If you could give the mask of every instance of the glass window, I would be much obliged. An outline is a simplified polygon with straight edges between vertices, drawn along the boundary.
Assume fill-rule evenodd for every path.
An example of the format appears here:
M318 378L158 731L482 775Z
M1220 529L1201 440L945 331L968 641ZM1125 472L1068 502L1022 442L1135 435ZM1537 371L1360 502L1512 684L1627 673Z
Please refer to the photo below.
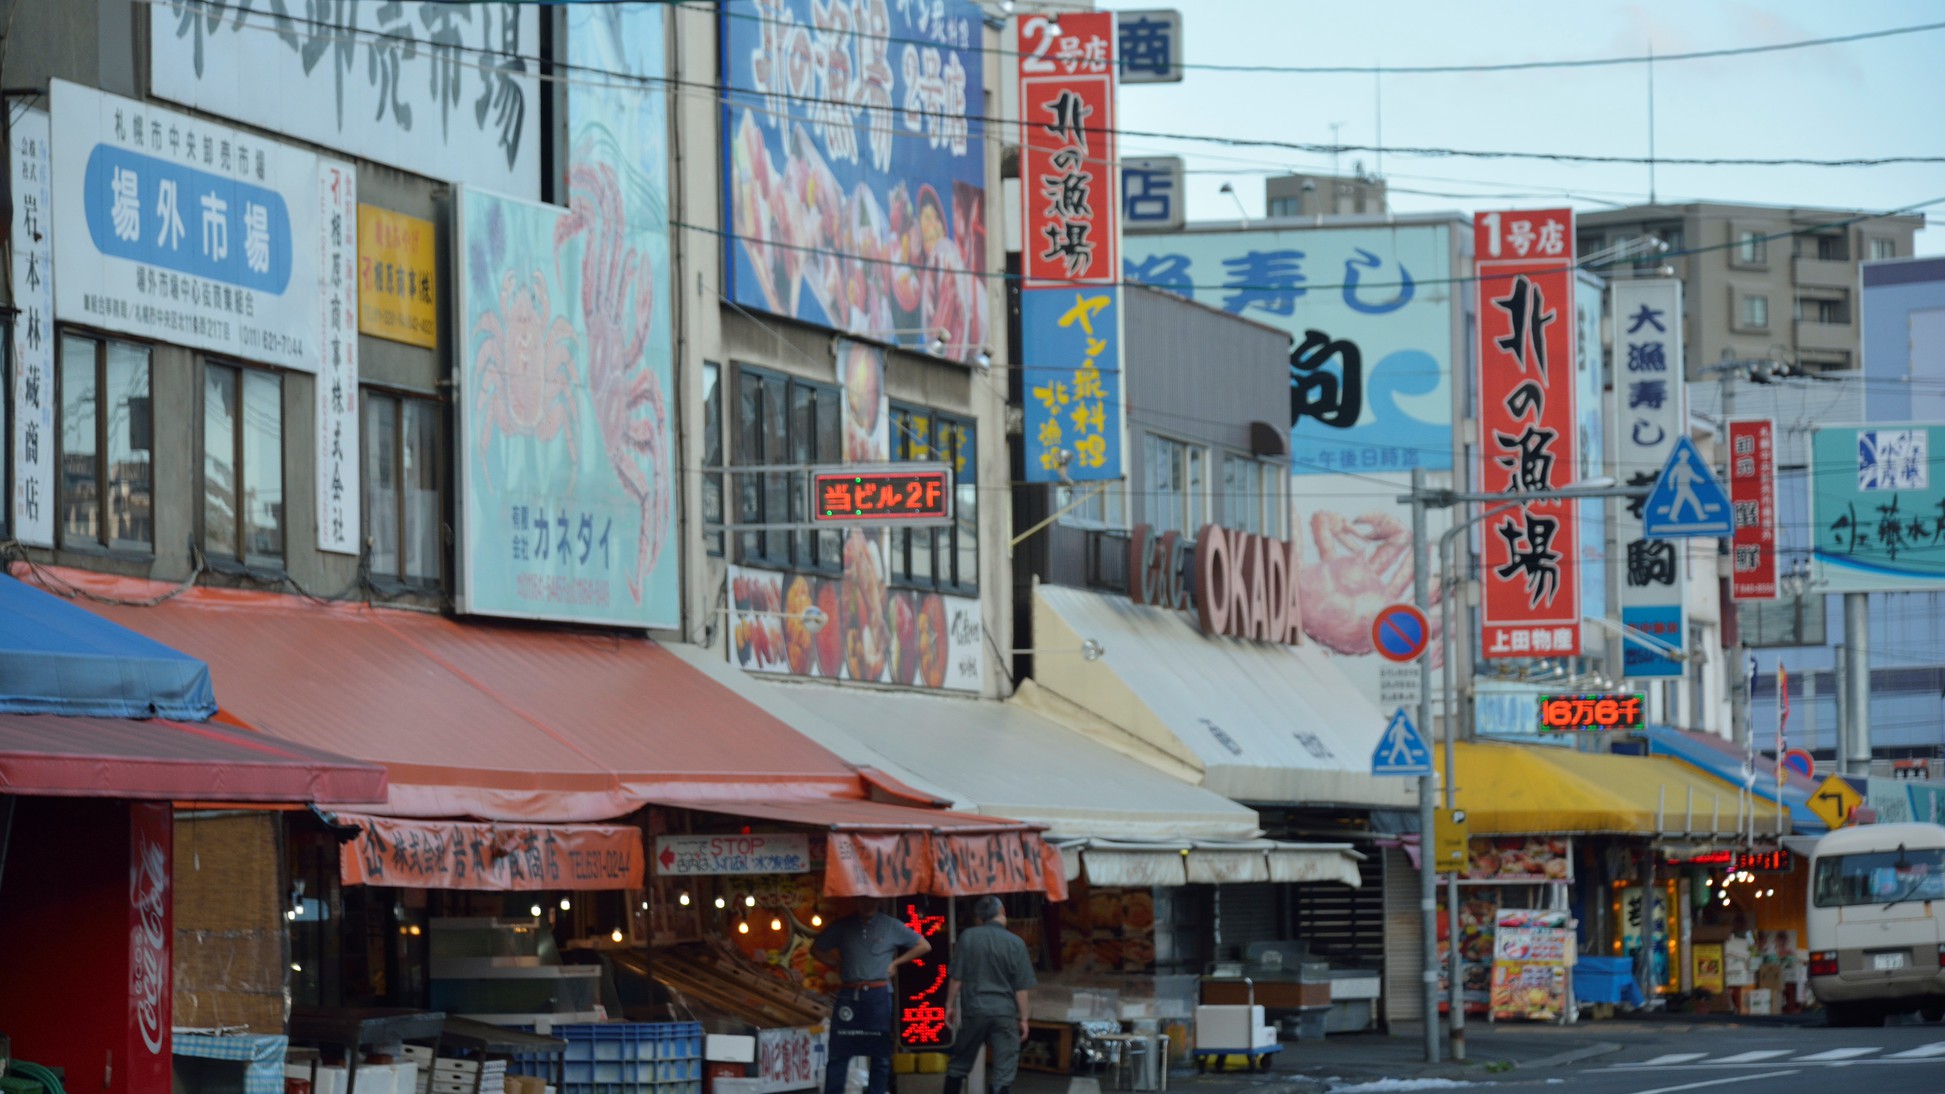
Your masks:
M976 430L972 422L925 408L893 405L891 415L891 453L894 461L935 461L952 467L955 483L953 524L938 528L894 528L890 532L893 579L899 582L928 588L974 590L978 582L978 505L976 476Z
M720 526L725 523L723 461L721 366L715 362L703 362L702 491L702 520L704 524L704 544L709 557L721 557L724 553L724 533Z
M1945 852L1938 849L1905 850L1901 849L1819 857L1816 861L1813 882L1815 906L1834 907L1945 899Z
M1895 240L1883 238L1870 238L1868 242L1868 257L1872 260L1883 260L1897 257Z
M1144 440L1144 456L1148 477L1148 509L1146 517L1156 532L1175 531L1191 536L1206 518L1208 496L1204 476L1205 449L1153 434L1147 434Z
M1750 294L1743 297L1743 312L1742 317L1744 328L1760 329L1768 327L1767 296L1760 294Z
M737 467L839 463L840 438L837 388L739 366L736 375L736 419L732 433L736 443L731 459ZM734 474L738 523L783 525L807 520L808 475L803 470ZM800 566L835 571L841 567L840 539L834 532L781 530L745 531L737 534L738 561L783 566Z
M136 344L67 334L61 340L60 383L60 503L63 546L149 549L153 544L152 431L149 349Z
M1112 481L1104 483L1092 483L1076 486L1062 486L1057 489L1055 509L1064 509L1071 504L1073 508L1065 512L1060 519L1069 522L1083 522L1113 527L1125 527L1124 502L1124 485L1119 482Z
M1768 241L1764 234L1758 231L1745 229L1738 232L1738 248L1737 253L1738 261L1744 264L1759 265L1767 262L1767 251Z
M1223 522L1225 526L1253 533L1261 533L1260 464L1247 457L1226 453L1222 456L1223 496Z
M434 401L367 391L364 397L363 441L366 458L366 533L370 548L369 568L375 577L413 584L438 584L441 556L441 524L438 405Z
M284 554L282 376L265 370L206 363L203 416L204 445L204 546L208 554L240 560L247 564L281 566Z

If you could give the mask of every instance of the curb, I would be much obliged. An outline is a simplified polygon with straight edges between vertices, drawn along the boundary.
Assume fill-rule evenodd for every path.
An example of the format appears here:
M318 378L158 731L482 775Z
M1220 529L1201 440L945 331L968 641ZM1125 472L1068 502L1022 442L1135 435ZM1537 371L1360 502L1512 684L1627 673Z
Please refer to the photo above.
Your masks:
M1514 1069L1521 1070L1560 1067L1620 1051L1623 1046L1613 1042L1596 1042L1551 1056L1529 1061L1514 1061Z

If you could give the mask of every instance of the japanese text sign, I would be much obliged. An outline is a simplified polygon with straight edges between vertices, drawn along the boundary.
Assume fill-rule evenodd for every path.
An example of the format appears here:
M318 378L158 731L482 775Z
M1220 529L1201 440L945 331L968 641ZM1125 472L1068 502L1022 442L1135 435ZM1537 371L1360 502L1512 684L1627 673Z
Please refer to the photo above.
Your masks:
M237 3L230 0L173 0L148 20L152 95L426 176L532 199L540 196L540 13L531 5L508 3Z
M1945 587L1945 464L1945 425L1894 424L1815 428L1810 445L1811 520L1817 578L1829 592L1926 590Z
M1181 12L1174 10L1124 10L1116 13L1117 43L1116 54L1119 63L1120 79L1125 83L1181 82L1183 78L1181 57L1182 41Z
M1177 156L1156 157L1123 157L1120 167L1122 224L1128 230L1175 231L1185 224L1184 160Z
M358 328L361 333L428 348L436 346L439 298L436 286L435 232L432 222L360 203L357 208L357 248L359 299Z
M1120 363L1120 289L1108 286L1028 290L1021 294L1021 326L1027 361L1024 377L1026 389L1024 429L1027 481L1044 483L1110 480L1122 477L1123 390Z
M655 862L657 873L666 876L796 874L809 872L811 868L809 837L801 833L759 833L746 835L657 835L655 842Z
M1684 381L1682 285L1674 279L1621 279L1610 286L1615 343L1614 417L1622 482L1635 487L1652 486L1687 427L1686 385ZM1626 553L1621 597L1623 626L1650 636L1670 649L1662 649L1629 638L1624 645L1625 674L1632 677L1670 677L1683 675L1683 663L1668 654L1685 646L1685 567L1678 541L1646 538L1643 528L1645 498L1632 498L1621 507L1616 539Z
M735 303L881 341L922 346L943 338L947 358L969 362L990 342L987 267L985 101L981 10L969 0L732 0L721 5L728 293Z
M1766 420L1730 420L1727 429L1729 449L1729 490L1735 526L1731 544L1731 594L1735 600L1773 600L1778 598L1777 553L1777 513L1774 421Z
M54 307L49 116L44 110L20 110L11 125L10 172L13 215L11 238L11 300L17 312L13 325L11 463L13 479L11 510L6 526L13 538L26 545L53 546L55 445L54 416ZM5 424L6 399L0 399L0 426Z
M319 371L321 349L315 344L323 307L319 214L324 161L310 152L144 103L57 80L52 89L53 128L63 134L54 147L56 259L65 274L55 285L56 318L312 373ZM336 168L355 179L349 164Z
M359 835L341 848L340 878L346 885L367 884L394 887L499 891L639 889L644 881L641 829L631 826L536 824L427 820L336 814L339 821L359 827Z
M1020 80L1022 217L1024 286L1028 289L1050 285L1113 284L1119 280L1115 78L1114 73L1114 14L1109 12L1065 13L1057 21L1048 15L1023 15L1017 20Z
M898 976L898 996L901 1002L897 1020L898 1043L901 1048L935 1050L952 1046L955 1030L947 1023L945 1004L949 994L949 973L953 940L947 930L946 901L937 897L920 897L900 902L899 918L909 927L932 944L932 952L899 968Z
M1567 696L1543 695L1539 700L1541 732L1554 732L1570 730L1596 731L1639 727L1643 722L1643 696L1639 694L1601 694L1597 695Z
M813 472L810 508L813 522L917 525L924 524L951 525L953 492L951 469L943 464L919 464L888 468L845 467Z
M1475 216L1475 266L1478 325L1480 459L1476 481L1484 491L1511 496L1559 490L1573 480L1577 429L1573 322L1574 223L1571 209L1480 213ZM1528 501L1482 524L1483 657L1524 658L1579 654L1581 631L1579 571L1573 501Z
M319 293L324 305L318 317L319 376L315 410L317 449L315 488L319 550L354 555L361 553L358 333L356 318L362 296L355 261L355 235L358 223L355 172L347 165L328 160L319 161L318 200Z

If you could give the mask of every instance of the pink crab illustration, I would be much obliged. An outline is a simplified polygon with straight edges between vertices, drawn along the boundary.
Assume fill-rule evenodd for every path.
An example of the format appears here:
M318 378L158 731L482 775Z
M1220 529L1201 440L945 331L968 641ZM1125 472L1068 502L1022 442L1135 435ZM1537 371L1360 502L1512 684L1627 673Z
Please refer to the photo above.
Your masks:
M670 460L665 403L659 379L643 355L653 320L655 283L647 258L626 242L627 221L618 180L612 165L581 164L570 171L570 213L555 226L556 265L568 241L585 234L586 243L581 262L581 308L588 349L588 370L595 415L610 462L626 492L639 504L641 516L638 554L626 584L636 603L642 602L645 577L654 570L665 543L670 505Z
M1375 653L1371 628L1378 612L1392 604L1411 600L1413 573L1409 531L1389 514L1374 511L1353 519L1322 509L1311 516L1310 523L1317 561L1302 566L1299 577L1305 634L1340 654L1358 657ZM1431 631L1430 656L1435 667L1443 664L1436 589L1426 610Z
M573 394L577 379L573 357L574 332L564 317L552 316L547 290L540 272L536 269L525 287L511 270L502 279L499 308L480 317L474 333L484 336L479 348L475 406L484 414L487 427L480 433L480 454L485 477L491 489L491 472L485 458L494 435L525 436L544 443L564 435L573 467L578 416Z

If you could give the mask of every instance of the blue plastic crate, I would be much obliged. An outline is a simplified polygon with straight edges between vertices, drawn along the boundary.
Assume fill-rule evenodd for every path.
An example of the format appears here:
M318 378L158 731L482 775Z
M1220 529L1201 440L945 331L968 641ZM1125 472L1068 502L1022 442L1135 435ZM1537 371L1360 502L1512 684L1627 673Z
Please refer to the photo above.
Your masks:
M701 1023L613 1023L556 1025L550 1034L568 1043L562 1058L562 1089L559 1094L663 1094L701 1094L703 1035ZM508 1073L553 1079L553 1059L542 1056L519 1056L510 1061Z

